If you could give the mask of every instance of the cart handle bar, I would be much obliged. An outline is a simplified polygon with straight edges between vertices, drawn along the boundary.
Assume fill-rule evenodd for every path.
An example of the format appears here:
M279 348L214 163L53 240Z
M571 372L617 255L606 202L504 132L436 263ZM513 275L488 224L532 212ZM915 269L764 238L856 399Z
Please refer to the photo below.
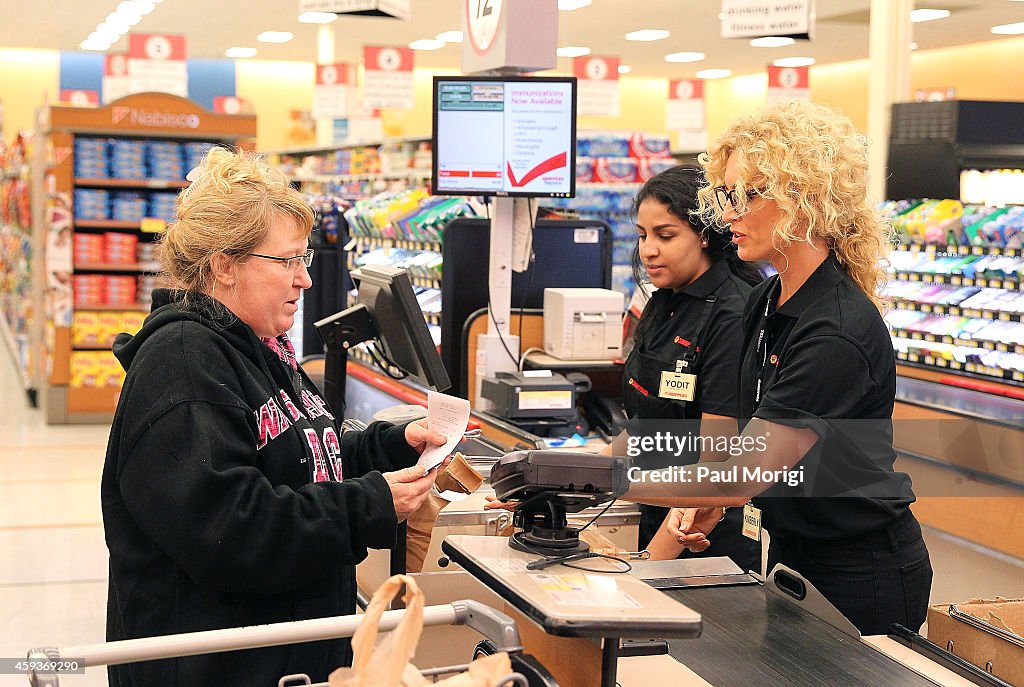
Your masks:
M364 616L349 615L246 627L214 630L126 640L61 649L49 648L31 649L29 657L56 659L61 656L75 658L85 667L118 664L331 639L353 636ZM493 641L500 650L513 651L522 650L517 629L513 620L504 614L474 600L462 600L447 604L424 607L423 626L465 625L477 630ZM390 631L396 627L405 613L404 609L384 612L379 623L379 631Z

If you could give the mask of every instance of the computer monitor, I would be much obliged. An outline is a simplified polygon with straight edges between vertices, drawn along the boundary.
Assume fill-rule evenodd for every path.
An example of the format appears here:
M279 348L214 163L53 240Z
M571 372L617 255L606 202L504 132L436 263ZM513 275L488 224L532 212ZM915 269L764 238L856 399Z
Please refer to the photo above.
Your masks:
M347 354L352 347L364 342L373 341L371 353L388 374L395 374L389 368L395 368L421 385L443 392L450 387L449 378L431 337L408 276L404 270L386 266L364 266L350 275L358 287L358 304L314 323L325 346L324 390L326 399L337 416L344 416Z
M433 78L432 193L439 195L469 195L547 197L573 197L575 193L576 83L575 77L507 77L446 76Z

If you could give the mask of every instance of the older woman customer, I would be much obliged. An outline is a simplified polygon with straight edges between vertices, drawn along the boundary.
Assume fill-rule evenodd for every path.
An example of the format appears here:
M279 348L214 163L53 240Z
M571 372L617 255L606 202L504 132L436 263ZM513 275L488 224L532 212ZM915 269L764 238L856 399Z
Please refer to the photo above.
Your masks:
M196 177L178 199L177 216L159 246L162 263L175 288L154 291L152 312L137 336L119 335L113 351L128 372L110 435L102 479L102 507L106 541L110 553L107 638L113 640L349 614L355 611L354 565L365 557L368 549L393 547L397 524L422 503L435 477L411 467L426 444L444 444L444 437L415 423L400 427L377 422L363 432L341 433L329 406L297 363L288 336L302 290L310 286L308 241L314 213L283 175L250 155L214 147L192 175ZM285 674L300 672L325 680L329 671L350 661L348 640L207 655L110 667L111 686L271 684Z

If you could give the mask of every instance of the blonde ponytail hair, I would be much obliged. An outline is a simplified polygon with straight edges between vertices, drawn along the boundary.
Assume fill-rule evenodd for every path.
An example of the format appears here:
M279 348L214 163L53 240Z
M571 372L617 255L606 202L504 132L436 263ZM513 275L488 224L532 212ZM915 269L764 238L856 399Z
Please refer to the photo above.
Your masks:
M717 224L723 224L722 213L715 199L714 188L724 185L725 169L730 156L735 152L738 169L737 196L743 198L746 189L757 189L760 195L775 200L784 217L775 228L773 243L781 253L793 241L822 242L832 249L850 277L882 312L886 304L880 292L886 280L885 259L892 245L893 230L867 198L867 141L854 128L850 120L825 106L793 100L738 118L700 159L710 183L699 194L699 211Z

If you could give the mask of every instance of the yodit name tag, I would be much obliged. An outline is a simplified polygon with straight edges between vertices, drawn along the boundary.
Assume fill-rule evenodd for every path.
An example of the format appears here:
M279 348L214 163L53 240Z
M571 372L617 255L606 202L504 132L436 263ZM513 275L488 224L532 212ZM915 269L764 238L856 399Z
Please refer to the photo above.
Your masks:
M662 371L659 392L659 397L669 399L683 401L693 401L695 394L697 379L696 375L676 372Z

